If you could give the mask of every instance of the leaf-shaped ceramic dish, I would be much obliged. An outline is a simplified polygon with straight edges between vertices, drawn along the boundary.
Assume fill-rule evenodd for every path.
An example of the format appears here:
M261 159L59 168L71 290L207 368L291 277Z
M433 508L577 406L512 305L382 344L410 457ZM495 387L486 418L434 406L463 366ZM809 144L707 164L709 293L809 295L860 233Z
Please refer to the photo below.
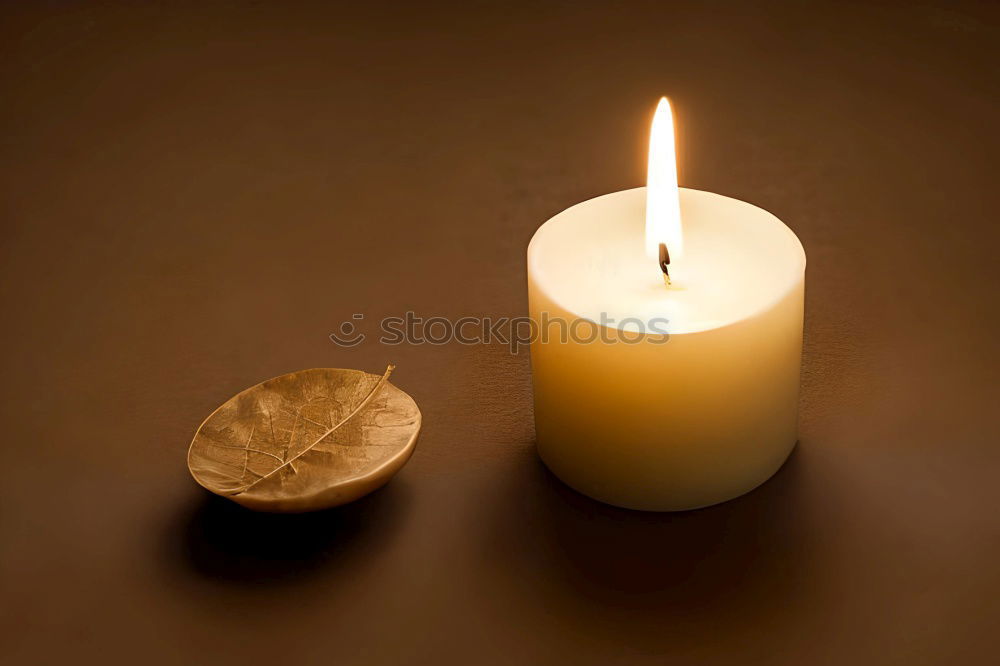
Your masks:
M188 466L195 480L208 490L254 510L278 512L302 512L322 509L354 501L383 485L405 464L413 452L421 423L421 413L411 397L387 381L394 366L389 366L383 376L347 369L308 369L273 378L239 393L214 411L198 428L188 452Z

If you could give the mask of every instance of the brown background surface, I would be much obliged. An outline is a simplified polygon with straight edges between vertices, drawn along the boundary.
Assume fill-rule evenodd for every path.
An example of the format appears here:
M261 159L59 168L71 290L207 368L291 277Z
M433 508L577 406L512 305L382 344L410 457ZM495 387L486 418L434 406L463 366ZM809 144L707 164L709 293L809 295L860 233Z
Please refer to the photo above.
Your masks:
M998 10L991 3L551 3L532 7L473 2L429 5L262 3L134 6L103 3L5 4L0 38L2 262L2 481L0 485L0 658L6 663L575 663L981 664L995 659L1000 605L997 307ZM544 470L533 450L529 361L496 345L337 348L326 336L354 312L366 314L365 327L387 315L519 315L525 312L524 250L532 233L548 216L581 199L642 184L649 118L658 95L671 94L678 112L682 184L746 199L779 215L799 234L809 258L800 445L783 470L757 492L715 508L673 515L631 513L597 504L566 489ZM314 365L381 370L390 359L399 365L394 379L424 410L424 431L413 460L386 489L348 508L301 517L254 516L206 495L187 475L184 452L199 421L232 394L267 377Z

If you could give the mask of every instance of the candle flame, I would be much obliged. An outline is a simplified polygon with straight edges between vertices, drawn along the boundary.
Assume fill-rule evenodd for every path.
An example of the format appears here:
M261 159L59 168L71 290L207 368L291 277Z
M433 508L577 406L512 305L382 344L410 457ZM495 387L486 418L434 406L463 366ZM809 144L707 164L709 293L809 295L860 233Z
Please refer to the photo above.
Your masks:
M666 97L661 97L652 124L650 140L647 179L645 239L646 254L651 258L658 259L660 243L666 244L672 264L684 255L676 163L674 130L671 106Z

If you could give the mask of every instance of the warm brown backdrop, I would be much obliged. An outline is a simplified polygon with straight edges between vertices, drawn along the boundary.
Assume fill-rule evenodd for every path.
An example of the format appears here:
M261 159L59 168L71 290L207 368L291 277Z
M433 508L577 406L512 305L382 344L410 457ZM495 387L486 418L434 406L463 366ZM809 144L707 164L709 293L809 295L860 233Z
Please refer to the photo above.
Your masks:
M78 3L4 4L0 41L0 167L3 451L0 490L0 660L7 664L72 663L572 663L982 664L995 658L1000 607L1000 453L997 423L998 131L1000 15L996 4L555 2L533 7L479 2L396 7L389 3ZM719 507L676 515L637 514L604 507L566 490L543 469L533 452L529 360L494 346L336 348L326 336L355 311L374 319L411 309L423 315L522 314L525 310L524 249L534 229L550 215L583 198L642 184L648 119L662 93L672 95L678 112L683 184L742 198L775 212L799 234L809 257L801 442L786 467L758 492ZM425 429L413 460L387 489L349 508L301 518L255 516L208 497L188 476L184 452L199 421L234 392L273 375L316 365L381 370L389 359L400 366L393 380L421 404Z

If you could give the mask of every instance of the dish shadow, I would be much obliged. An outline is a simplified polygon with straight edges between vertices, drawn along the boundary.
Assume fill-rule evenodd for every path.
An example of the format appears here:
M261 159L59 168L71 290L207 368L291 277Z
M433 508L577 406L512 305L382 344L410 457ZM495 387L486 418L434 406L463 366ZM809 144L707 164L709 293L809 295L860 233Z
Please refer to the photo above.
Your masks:
M349 563L378 548L393 533L408 501L408 489L403 481L398 479L377 491L350 504L316 512L297 514L270 514L251 511L229 500L207 493L180 519L168 536L171 561L183 572L199 579L237 586L256 587L263 585L293 583L337 569L347 569Z
M654 646L671 627L686 627L677 637L679 642L691 641L709 625L713 631L745 632L748 617L758 629L768 618L786 611L788 598L805 592L815 571L813 546L819 527L804 498L802 454L798 446L774 477L749 493L719 505L685 512L661 513L634 511L602 504L570 489L549 471L537 456L525 457L523 473L511 474L492 505L497 508L483 532L484 559L491 560L503 594L534 597L591 637Z

